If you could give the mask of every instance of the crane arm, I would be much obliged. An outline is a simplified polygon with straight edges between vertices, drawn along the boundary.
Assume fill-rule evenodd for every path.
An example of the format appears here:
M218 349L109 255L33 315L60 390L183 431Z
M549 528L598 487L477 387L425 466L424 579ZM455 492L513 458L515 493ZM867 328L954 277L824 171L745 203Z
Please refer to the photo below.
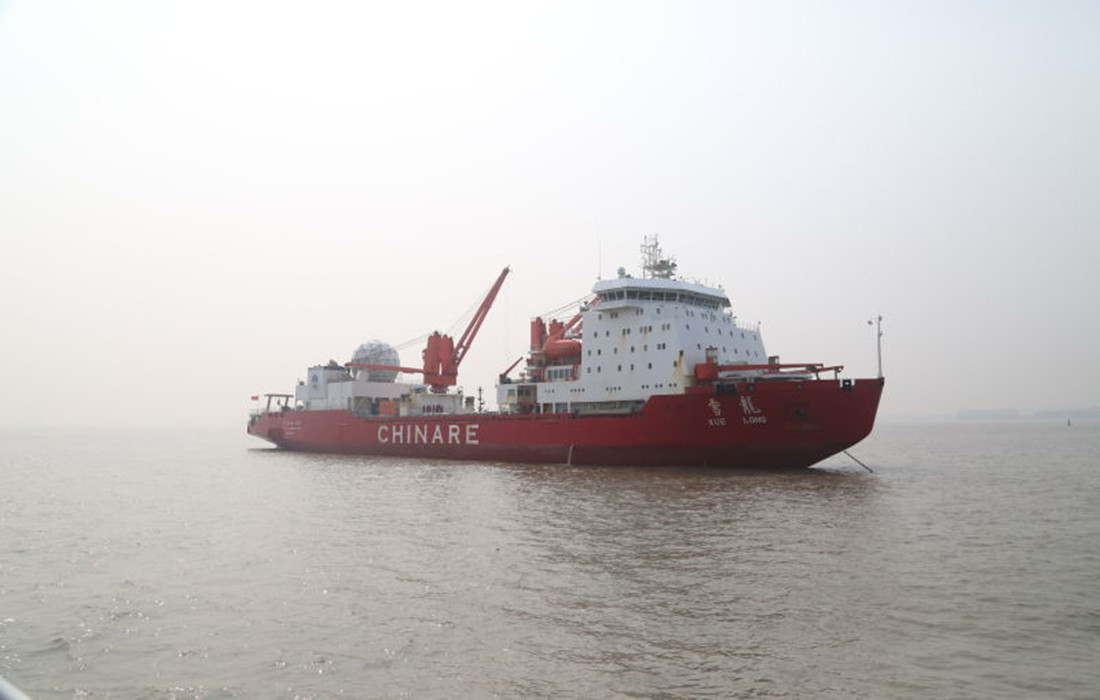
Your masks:
M505 267L502 271L482 302L456 345L451 361L451 370L456 372L458 367L476 336L505 280L510 271L510 267Z
M393 371L405 373L420 374L424 372L423 368L410 368L398 366L387 365L366 363L348 362L343 366L351 368L370 370L376 370Z

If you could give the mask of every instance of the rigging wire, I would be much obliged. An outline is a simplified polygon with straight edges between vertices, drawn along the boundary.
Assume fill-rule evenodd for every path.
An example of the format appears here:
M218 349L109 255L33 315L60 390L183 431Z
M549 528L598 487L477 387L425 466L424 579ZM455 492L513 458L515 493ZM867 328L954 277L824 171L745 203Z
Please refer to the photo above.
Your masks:
M593 296L588 294L549 311L539 314L542 318L556 318L575 308L578 309L591 302ZM575 315L575 312L568 315Z
M852 459L858 464L871 473L874 473L874 470L846 450L842 450L843 453Z
M469 306L465 310L447 329L444 333L453 337L468 326L477 310L481 305L492 287L491 284L484 288L479 296L475 298L474 302ZM423 344L432 333L432 331L413 338L394 346L396 350L403 350L415 345Z

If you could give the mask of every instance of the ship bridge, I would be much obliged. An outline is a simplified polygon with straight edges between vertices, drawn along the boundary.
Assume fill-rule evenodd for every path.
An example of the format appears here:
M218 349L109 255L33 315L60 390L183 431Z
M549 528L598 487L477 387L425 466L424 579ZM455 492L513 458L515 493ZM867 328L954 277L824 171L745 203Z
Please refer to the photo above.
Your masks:
M593 286L593 293L597 295L599 304L602 309L637 307L639 302L648 301L683 304L689 306L716 310L728 308L732 305L727 295L723 290L681 280L663 279L639 279L625 276L616 279L600 281Z

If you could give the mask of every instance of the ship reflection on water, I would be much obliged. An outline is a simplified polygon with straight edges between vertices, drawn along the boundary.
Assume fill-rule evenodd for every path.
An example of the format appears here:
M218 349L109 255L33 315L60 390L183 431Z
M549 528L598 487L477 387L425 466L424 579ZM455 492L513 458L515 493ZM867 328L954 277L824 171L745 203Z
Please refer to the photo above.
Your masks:
M884 527L878 501L882 483L862 471L734 472L716 469L570 467L503 464L462 464L282 453L275 461L292 463L309 487L329 493L318 500L348 508L337 520L354 519L357 541L350 563L329 561L316 566L335 573L357 592L354 605L375 636L408 635L417 641L401 652L412 665L450 656L480 670L465 688L515 695L591 695L659 691L676 696L715 694L752 687L805 688L804 679L793 683L790 673L812 664L835 665L848 653L844 645L869 623L866 603L881 594L851 585L852 572L867 572L876 566L867 535Z

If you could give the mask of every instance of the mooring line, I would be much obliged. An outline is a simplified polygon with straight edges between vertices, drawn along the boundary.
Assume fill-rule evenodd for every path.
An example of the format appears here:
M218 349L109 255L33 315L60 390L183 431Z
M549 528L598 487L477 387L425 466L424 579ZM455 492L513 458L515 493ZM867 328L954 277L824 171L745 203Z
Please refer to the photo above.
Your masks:
M874 470L865 464L853 455L846 450L842 452L848 456L858 464L871 473L874 473Z

